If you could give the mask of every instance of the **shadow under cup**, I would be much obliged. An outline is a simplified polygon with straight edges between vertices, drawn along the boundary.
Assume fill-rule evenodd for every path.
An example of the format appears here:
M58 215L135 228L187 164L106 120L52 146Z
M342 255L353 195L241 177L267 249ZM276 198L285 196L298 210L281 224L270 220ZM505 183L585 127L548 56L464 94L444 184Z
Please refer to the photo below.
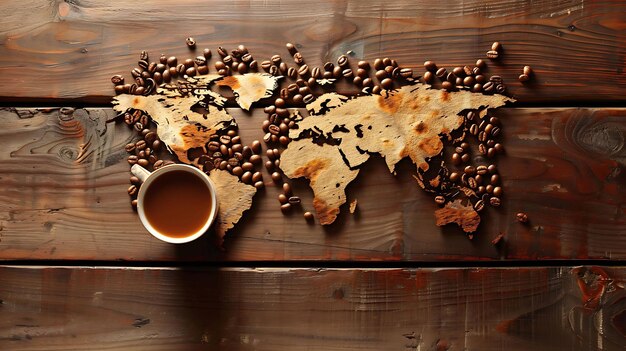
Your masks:
M203 235L209 228L216 217L218 205L214 185L210 178L197 168L191 166L178 164L163 167L148 175L141 187L138 197L138 213L143 225L153 236L170 243L184 243L192 241Z

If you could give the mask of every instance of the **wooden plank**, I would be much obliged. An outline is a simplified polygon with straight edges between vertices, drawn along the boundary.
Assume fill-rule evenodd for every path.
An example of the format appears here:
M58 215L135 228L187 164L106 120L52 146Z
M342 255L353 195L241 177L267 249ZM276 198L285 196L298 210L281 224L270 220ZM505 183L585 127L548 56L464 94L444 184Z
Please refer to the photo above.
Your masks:
M3 267L0 271L0 346L6 350L20 351L41 350L251 350L525 350L622 350L626 336L624 286L626 272L625 268L575 267L538 268L379 270L240 269L201 270Z
M255 197L253 208L227 237L225 253L215 250L210 235L193 244L176 246L159 242L145 231L130 206L127 194L129 170L123 146L136 135L123 124L106 124L105 120L114 116L110 109L80 109L71 114L62 114L57 110L3 109L0 113L0 259L55 259L167 261L351 260L364 261L389 260L431 261L442 260L557 259L626 259L625 175L626 153L624 138L626 127L626 109L503 109L496 111L502 122L507 154L498 160L505 192L501 209L489 208L474 240L468 240L456 226L436 227L433 212L437 208L431 196L420 189L413 178L414 166L408 161L401 161L397 178L390 174L381 158L375 157L365 164L358 179L348 187L348 200L358 199L358 212L351 216L345 206L336 223L328 227L306 224L299 210L288 216L281 215L276 197L278 192L264 172L268 187ZM238 121L243 142L248 143L263 136L260 126L265 116L259 109L248 115L234 108L231 112ZM293 181L294 192L303 198L303 208L311 210L312 193L305 180ZM513 219L520 210L529 214L531 221L527 227ZM504 245L496 248L490 241L500 233L505 235Z
M219 44L231 49L241 43L247 45L258 59L263 60L276 53L287 56L284 44L289 41L298 44L310 65L317 66L350 50L355 53L354 59L390 56L409 67L422 69L422 64L427 58L446 66L471 64L483 56L494 40L504 43L504 60L490 66L488 74L501 74L509 84L510 92L522 102L544 102L577 104L581 102L624 101L626 40L626 5L622 2L593 0L537 1L508 0L431 2L398 0L379 2L365 2L357 0L326 1L265 1L261 2L227 1L218 2L149 0L138 2L99 0L66 2L62 1L29 0L25 3L7 2L1 5L4 20L0 24L0 71L4 83L0 88L0 99L7 101L48 101L52 99L78 99L82 102L108 103L113 92L109 79L113 74L122 73L128 76L141 50L148 50L154 59L163 52L183 58L196 56L185 48L184 39L191 34L198 40L200 48L209 47L215 50ZM524 88L515 80L527 63L536 71L536 82Z

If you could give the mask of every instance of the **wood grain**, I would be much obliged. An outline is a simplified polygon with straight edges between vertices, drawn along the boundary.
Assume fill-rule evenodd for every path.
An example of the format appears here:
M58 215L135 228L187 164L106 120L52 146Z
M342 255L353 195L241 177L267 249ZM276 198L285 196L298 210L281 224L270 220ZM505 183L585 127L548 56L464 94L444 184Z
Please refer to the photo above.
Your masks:
M295 350L547 350L622 350L626 338L624 334L626 306L624 287L626 272L625 268L576 267L496 269L340 270L276 269L231 269L209 270L1 267L0 272L0 348L13 351L48 350Z
M421 70L424 60L434 60L443 66L471 64L483 57L493 41L498 40L504 44L504 59L489 66L488 74L501 74L509 85L510 92L522 102L545 102L574 105L584 102L617 101L624 103L626 39L626 8L623 2L593 0L537 1L451 1L441 2L396 0L377 2L353 0L331 1L222 1L218 2L149 0L140 2L92 0L55 1L29 0L25 2L6 2L0 5L3 20L0 24L0 69L4 83L0 88L0 99L6 101L49 101L54 98L66 101L109 103L113 91L109 79L114 74L129 74L141 50L149 50L154 60L161 52L183 58L196 56L184 46L184 39L190 35L196 37L200 48L209 47L214 50L220 45L231 49L241 43L246 44L258 60L263 60L276 53L288 56L284 43L295 42L311 66L319 65L349 51L354 52L354 60L389 56L396 59L403 65ZM535 83L523 88L516 80L523 66L529 64L536 72Z
M278 261L282 260L403 261L534 259L626 259L626 189L624 185L626 109L506 109L496 111L503 125L506 154L498 162L504 183L503 205L500 209L488 208L475 239L469 240L456 226L436 227L433 213L437 207L431 196L420 189L413 178L414 166L406 160L400 163L397 177L390 175L381 157L375 157L365 164L358 178L347 189L348 202L358 198L357 212L352 216L345 205L335 224L327 227L306 224L301 211L311 209L312 193L305 180L292 181L293 191L303 199L303 209L286 216L280 212L276 189L264 172L267 187L255 197L253 207L227 237L225 253L215 250L210 235L192 244L176 246L160 242L145 231L130 206L127 193L129 170L123 146L137 135L123 124L106 124L105 120L114 116L110 109L63 109L5 109L0 112L0 259L19 259L181 261ZM243 143L262 137L260 126L265 116L259 109L248 115L233 108L230 113L238 120ZM525 226L515 222L515 212L527 212L531 223ZM490 242L500 233L504 234L503 246L495 246Z

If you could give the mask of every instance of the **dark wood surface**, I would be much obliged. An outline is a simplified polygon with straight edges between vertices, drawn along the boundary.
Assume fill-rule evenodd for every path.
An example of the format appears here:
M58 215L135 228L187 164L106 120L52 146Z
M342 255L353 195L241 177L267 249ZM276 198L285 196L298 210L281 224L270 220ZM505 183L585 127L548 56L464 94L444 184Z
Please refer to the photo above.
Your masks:
M368 1L352 0L298 1L182 1L25 0L0 3L0 104L6 107L0 110L0 260L20 265L0 267L0 350L359 350L623 350L626 343L625 268L616 266L626 258L626 152L623 145L626 128L626 74L626 3L615 1L495 1ZM271 186L256 196L254 206L226 240L225 251L216 250L210 238L177 247L155 240L143 229L126 196L129 175L123 145L134 137L124 126L110 124L111 74L129 76L141 50L149 51L153 59L164 53L186 59L198 55L184 47L185 37L195 36L199 49L245 44L259 62L277 53L287 59L286 42L296 43L310 66L318 66L350 51L352 61L388 56L420 73L425 59L447 67L475 63L497 39L504 45L503 60L489 63L488 75L501 74L518 105L497 111L504 124L506 155L498 161L506 189L502 209L489 209L477 235L471 241L455 226L435 227L433 198L419 189L411 175L415 167L404 161L396 178L388 173L382 159L372 158L347 192L349 200L358 199L358 211L352 216L344 207L337 223L327 228L305 224L300 212L285 217L279 212L276 189ZM260 138L263 113L246 114L233 110L245 142ZM292 183L308 210L313 196L304 180ZM524 65L531 65L536 73L533 82L523 87L516 79ZM261 260L285 268L218 268L223 265L257 266ZM527 227L514 222L514 213L525 210L532 220ZM332 266L331 260L350 269L299 269L292 266ZM424 261L433 269L376 269L372 267L419 266ZM94 106L62 115L56 106ZM218 269L193 269L194 262L209 262ZM552 265L554 258L566 266L527 268L526 264ZM511 267L472 268L486 261ZM346 95L355 92L343 81L336 86ZM607 267L588 267L589 259L605 261ZM505 240L497 247L490 242L501 233ZM457 264L466 268L435 268ZM100 267L81 267L92 262Z
M31 0L24 2L7 2L2 5L3 20L0 26L0 70L3 80L0 90L0 98L5 101L48 102L52 99L73 100L78 104L89 102L108 104L113 91L109 79L112 74L121 73L128 76L141 50L148 50L155 58L162 52L183 58L196 56L185 48L184 39L191 35L197 39L199 48L208 47L214 50L220 45L231 49L241 43L246 44L257 58L263 60L276 53L286 56L285 42L297 43L310 66L319 65L351 50L355 59L390 56L406 66L421 69L424 61L430 59L446 66L471 64L483 57L494 40L504 44L504 57L499 63L490 65L489 74L501 74L509 84L510 92L524 103L549 102L555 104L608 101L625 101L626 76L623 71L626 52L626 4L614 1L533 1L507 0L434 2L397 0L377 2L355 0L333 1L221 1L217 2L152 0L139 2L102 0L88 1ZM536 73L535 84L523 88L516 80L525 64L531 65Z
M308 269L232 269L207 270L2 267L0 271L0 346L4 350L268 350L469 350L623 350L626 306L624 287L625 268L587 267L544 268L343 270Z
M307 224L299 210L285 217L279 210L278 191L264 172L267 187L254 198L254 206L227 237L224 253L215 249L209 237L189 245L175 246L160 242L145 231L130 206L127 194L129 168L123 146L136 135L123 124L105 123L114 113L108 109L80 109L69 115L60 114L59 110L5 109L0 112L0 202L2 259L56 259L166 261L259 261L309 260L374 261L385 260L430 261L528 259L626 259L624 202L626 195L623 169L626 163L626 152L623 148L626 121L624 109L506 109L496 111L503 124L506 155L498 161L505 192L503 207L487 209L477 235L471 241L454 224L442 228L435 225L434 211L438 208L430 195L420 189L412 176L415 168L409 161L402 162L397 177L390 175L381 158L370 159L357 179L347 188L348 200L358 199L358 212L350 215L346 203L336 224L327 227ZM265 116L260 109L249 115L233 109L244 144L263 135L259 126ZM292 182L296 193L303 198L303 210L311 210L312 194L305 179ZM527 226L516 223L514 214L520 211L527 212L531 220ZM490 242L501 232L505 237L503 245L495 246Z

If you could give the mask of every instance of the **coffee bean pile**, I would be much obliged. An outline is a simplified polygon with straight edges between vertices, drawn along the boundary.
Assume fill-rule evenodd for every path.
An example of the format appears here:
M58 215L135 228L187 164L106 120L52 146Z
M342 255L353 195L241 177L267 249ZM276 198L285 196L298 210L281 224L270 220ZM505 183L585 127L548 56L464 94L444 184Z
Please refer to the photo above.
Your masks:
M138 164L147 169L155 170L166 165L175 163L170 160L165 160L160 158L162 147L162 143L157 134L149 116L140 110L134 110L132 111L127 111L119 116L119 119L123 119L126 125L136 131L139 139L125 145L125 151L130 154L127 158L127 162L131 165ZM131 175L130 180L131 185L128 189L128 193L131 198L131 204L135 209L138 203L136 199L141 182L137 177Z
M247 146L243 145L236 129L232 127L211 136L207 148L209 153L199 156L198 163L206 174L215 169L226 171L236 176L245 184L252 184L259 190L264 187L262 174L255 169L261 164L262 160L260 155L261 149L261 143L257 140L253 141L251 145Z
M122 75L115 75L111 77L111 82L113 83L116 94L148 95L156 91L156 87L163 83L169 83L184 75L191 76L208 74L209 70L207 62L211 57L211 53L210 49L203 49L203 56L198 56L194 59L189 58L180 63L175 56L168 57L162 53L158 61L150 61L147 51L142 51L140 55L137 67L133 68L130 73L133 78L134 82L126 82ZM188 47L191 39L195 48L195 42L192 37L186 40Z
M252 56L244 45L239 45L238 48L233 50L229 53L227 49L220 47L216 50L221 59L214 64L218 74L224 76L231 75L234 71L243 74L249 72L258 72L258 63Z

